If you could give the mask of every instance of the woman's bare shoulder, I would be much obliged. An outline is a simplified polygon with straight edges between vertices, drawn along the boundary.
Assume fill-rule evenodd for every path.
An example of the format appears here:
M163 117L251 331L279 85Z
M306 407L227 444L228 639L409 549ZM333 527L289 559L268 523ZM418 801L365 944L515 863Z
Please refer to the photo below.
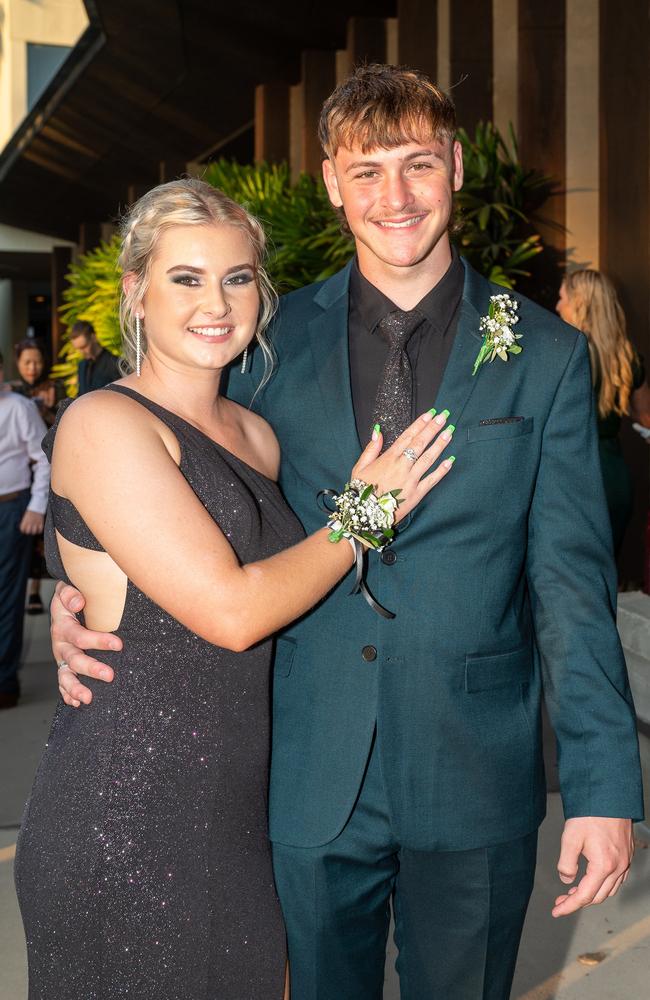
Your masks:
M255 456L256 460L253 464L267 477L274 480L278 477L280 461L280 445L273 429L269 423L261 416L233 401L228 401L232 409L234 418L239 425L248 446Z
M62 416L60 420L55 443L59 454L73 446L76 453L85 448L96 455L100 453L105 457L124 454L129 447L148 441L161 440L175 459L179 450L175 436L152 412L132 398L123 393L98 389L75 399Z

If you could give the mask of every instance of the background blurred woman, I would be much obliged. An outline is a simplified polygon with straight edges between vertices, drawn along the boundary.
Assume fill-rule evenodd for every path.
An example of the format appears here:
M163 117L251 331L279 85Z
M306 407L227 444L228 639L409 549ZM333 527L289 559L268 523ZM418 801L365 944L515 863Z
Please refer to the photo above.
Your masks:
M582 269L567 273L562 284L556 309L561 318L581 330L588 338L596 403L600 454L603 477L612 527L615 551L618 555L632 510L633 485L630 473L623 456L619 436L622 416L627 416L650 427L650 390L646 384L643 362L635 350L627 334L625 316L612 282L602 273L594 269Z
M30 398L34 399L44 420L48 427L53 425L55 418L57 405L63 395L58 384L48 376L45 353L41 344L33 339L23 339L15 347L16 362L20 379L13 383L13 389Z
M37 340L27 338L21 341L14 348L19 377L12 385L13 389L23 395L34 400L45 423L49 427L54 424L57 405L63 395L58 384L48 377L45 350ZM26 612L31 615L42 614L44 609L40 592L41 579L48 576L45 564L43 535L42 531L35 540L30 571Z

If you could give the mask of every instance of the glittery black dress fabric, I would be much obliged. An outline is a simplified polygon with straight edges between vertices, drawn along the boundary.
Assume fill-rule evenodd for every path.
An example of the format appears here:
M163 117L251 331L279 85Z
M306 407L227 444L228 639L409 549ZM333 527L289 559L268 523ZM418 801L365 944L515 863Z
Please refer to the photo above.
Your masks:
M124 639L124 652L96 654L117 670L113 684L89 681L94 694L92 705L75 710L60 702L23 821L16 860L16 882L28 945L31 1000L282 1000L286 956L284 928L274 886L267 830L271 640L241 654L218 648L191 633L129 582L119 635ZM137 399L172 429L182 447L181 471L244 563L264 558L301 539L302 529L284 502L276 485L176 416L122 387L111 387ZM54 532L88 548L101 548L70 503L52 494L46 529L47 566L54 577L66 579Z

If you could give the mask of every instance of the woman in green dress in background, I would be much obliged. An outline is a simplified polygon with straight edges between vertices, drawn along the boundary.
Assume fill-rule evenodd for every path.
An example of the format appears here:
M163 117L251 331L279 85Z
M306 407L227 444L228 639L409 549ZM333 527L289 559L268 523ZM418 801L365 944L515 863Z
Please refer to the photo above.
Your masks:
M593 269L582 269L567 273L562 284L556 309L561 318L581 330L588 338L597 411L599 446L604 483L612 528L615 553L619 552L632 511L633 487L631 474L623 456L619 435L622 417L627 416L650 428L650 389L646 383L643 362L635 350L627 334L625 316L612 282L602 273Z

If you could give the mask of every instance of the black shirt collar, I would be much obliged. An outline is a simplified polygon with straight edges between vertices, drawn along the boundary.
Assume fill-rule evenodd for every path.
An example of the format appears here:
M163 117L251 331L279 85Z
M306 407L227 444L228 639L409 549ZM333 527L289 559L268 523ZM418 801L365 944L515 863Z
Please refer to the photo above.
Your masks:
M444 331L462 296L464 284L464 268L456 249L452 246L452 260L445 274L421 300L415 307L435 329ZM389 313L398 308L388 297L361 274L356 256L353 261L350 279L350 304L357 314L363 326L371 333L375 330L379 322Z

